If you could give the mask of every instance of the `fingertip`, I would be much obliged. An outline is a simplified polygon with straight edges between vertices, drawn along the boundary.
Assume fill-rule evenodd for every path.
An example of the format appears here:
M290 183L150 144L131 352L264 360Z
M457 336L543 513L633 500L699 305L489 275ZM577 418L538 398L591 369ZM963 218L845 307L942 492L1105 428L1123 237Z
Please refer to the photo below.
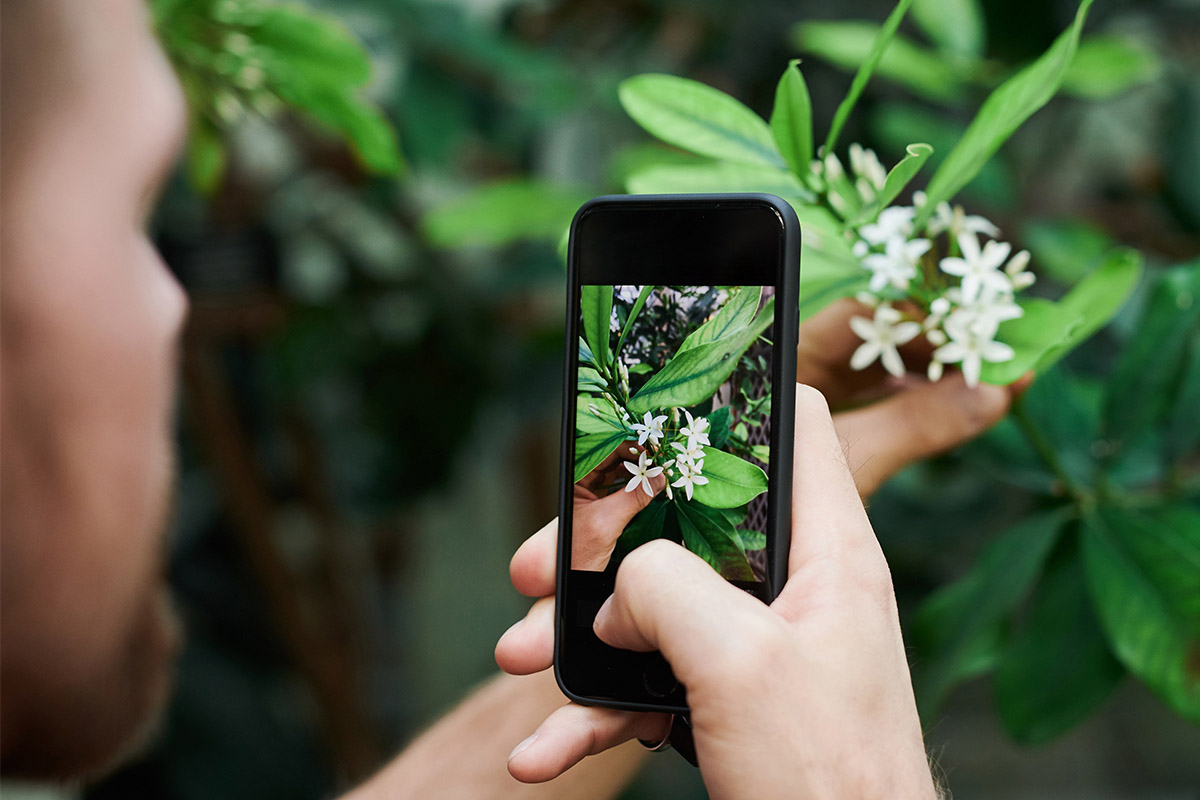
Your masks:
M1014 400L1023 395L1032 385L1036 378L1036 373L1031 370L1025 373L1015 381L1008 385L1007 389Z

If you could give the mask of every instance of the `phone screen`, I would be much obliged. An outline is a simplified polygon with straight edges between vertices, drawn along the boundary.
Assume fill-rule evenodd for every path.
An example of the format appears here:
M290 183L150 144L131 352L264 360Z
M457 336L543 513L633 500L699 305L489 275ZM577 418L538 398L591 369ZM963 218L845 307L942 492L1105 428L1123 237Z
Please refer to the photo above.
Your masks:
M685 694L659 654L622 651L603 645L590 629L597 610L612 591L620 562L638 546L656 539L669 539L697 555L728 581L768 602L776 595L781 574L778 553L790 498L790 449L776 459L781 440L790 441L792 395L782 373L794 367L797 242L781 200L722 198L605 198L584 207L571 228L569 353L564 404L563 496L560 505L560 570L556 662L560 684L573 699L625 707L676 709L685 707Z
M616 568L625 554L650 540L666 538L685 546L728 580L753 592L766 578L766 530L768 526L772 344L774 286L622 285L581 285L575 415L571 569L598 572ZM622 528L613 523L634 514Z

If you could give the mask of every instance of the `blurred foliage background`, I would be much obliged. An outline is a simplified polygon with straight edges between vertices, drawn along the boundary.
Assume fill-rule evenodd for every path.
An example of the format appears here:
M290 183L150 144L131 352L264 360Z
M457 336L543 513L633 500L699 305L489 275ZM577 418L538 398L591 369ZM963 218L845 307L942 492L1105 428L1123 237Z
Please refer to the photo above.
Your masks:
M557 248L572 211L590 195L619 190L638 167L676 157L637 129L617 104L617 83L647 70L693 77L730 93L766 117L787 60L802 57L817 131L823 131L892 3L873 0L786 3L775 0L336 0L282 8L244 0L156 0L154 9L194 110L189 155L159 208L158 242L193 297L180 402L181 477L170 574L190 633L164 738L149 756L90 790L88 797L322 798L366 775L494 668L492 644L527 604L508 586L506 562L518 542L554 515L565 278ZM1178 334L1183 380L1139 376L1160 341L1196 317L1196 268L1166 272L1200 257L1200 5L1194 0L1111 0L1095 5L1064 91L1026 124L959 197L969 210L995 220L1051 285L1071 285L1113 243L1137 247L1149 266L1143 285L1112 324L1036 385L1029 406L1074 475L1110 457L1098 410L1106 383L1120 383L1123 403L1147 412L1128 427L1144 439L1182 444L1169 477L1151 454L1121 461L1135 484L1170 482L1180 503L1195 505L1200 399L1193 403L1200 348L1195 334ZM965 797L1193 797L1200 782L1200 732L1115 666L1048 724L1052 696L1029 723L995 705L1007 676L955 683L996 665L965 660L936 689L947 701L927 722L929 743L953 790ZM918 1L848 124L842 141L860 141L894 164L910 142L928 142L944 158L991 87L1045 49L1075 14L1074 2ZM1064 493L1006 422L977 444L903 472L871 502L871 516L891 563L906 631L921 627L915 609L934 591L967 574L999 532ZM1028 618L1070 648L1077 626L1067 611L1078 580L1062 552L1051 557L1051 612L1029 607ZM704 797L697 775L679 759L657 756L626 797ZM973 592L984 601L1006 591L1003 567ZM1140 355L1118 357L1141 330L1161 330ZM1073 682L1069 659L1055 686Z

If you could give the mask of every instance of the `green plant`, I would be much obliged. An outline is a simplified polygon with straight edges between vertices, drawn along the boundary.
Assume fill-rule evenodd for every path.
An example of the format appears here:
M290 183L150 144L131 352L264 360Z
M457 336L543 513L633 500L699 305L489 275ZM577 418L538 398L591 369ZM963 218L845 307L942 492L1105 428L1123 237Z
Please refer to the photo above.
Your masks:
M348 142L365 170L394 176L405 166L391 124L361 95L372 74L369 56L357 39L335 18L303 7L256 0L153 0L152 9L159 37L178 75L189 105L190 127L186 160L188 177L199 192L210 193L218 187L227 167L226 133L250 112L273 118L285 110L297 111L304 119Z

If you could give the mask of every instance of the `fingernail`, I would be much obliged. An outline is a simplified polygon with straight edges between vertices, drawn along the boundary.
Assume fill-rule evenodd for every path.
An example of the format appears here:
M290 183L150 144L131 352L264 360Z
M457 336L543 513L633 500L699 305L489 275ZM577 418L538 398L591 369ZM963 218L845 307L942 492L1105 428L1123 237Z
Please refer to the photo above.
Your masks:
M593 630L597 631L602 628L607 621L607 617L611 615L614 596L610 595L604 602L598 611L593 624Z
M519 743L512 751L508 757L508 761L510 761L523 751L527 749L537 738L538 734L535 732Z

